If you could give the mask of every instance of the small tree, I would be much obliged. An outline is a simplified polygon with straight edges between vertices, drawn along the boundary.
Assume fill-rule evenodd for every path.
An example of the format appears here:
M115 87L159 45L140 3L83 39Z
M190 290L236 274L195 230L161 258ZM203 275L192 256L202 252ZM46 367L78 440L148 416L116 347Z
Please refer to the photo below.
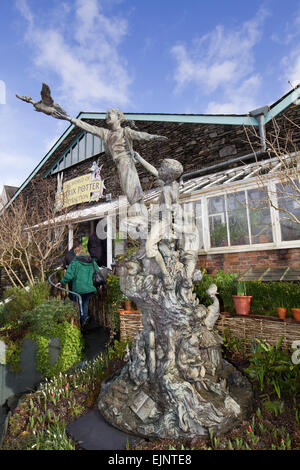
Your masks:
M20 286L24 288L27 282L31 287L37 278L45 282L47 273L51 268L56 260L62 253L67 232L67 210L60 210L58 215L55 205L55 180L46 181L42 179L36 179L31 185L30 198L21 194L0 214L0 263L11 283L15 287Z

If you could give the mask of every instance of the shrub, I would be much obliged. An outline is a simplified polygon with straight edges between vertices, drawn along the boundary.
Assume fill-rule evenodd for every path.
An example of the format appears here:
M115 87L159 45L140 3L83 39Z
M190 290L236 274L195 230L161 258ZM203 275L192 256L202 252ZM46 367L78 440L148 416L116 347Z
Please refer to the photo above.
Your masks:
M249 356L250 364L246 371L250 377L256 380L261 391L269 392L270 396L275 395L279 398L294 396L299 393L300 375L300 364L293 364L291 358L292 356L290 352L281 348L283 337L278 340L277 344L272 346L266 342L263 342L257 339L255 345L252 345L252 354Z
M47 329L42 331L42 332L30 334L29 336L37 342L37 363L38 369L44 377L53 377L61 372L65 372L75 364L79 362L83 357L83 338L80 329L73 325L65 321L57 324L53 322L47 325ZM53 364L50 363L49 347L50 338L58 338L60 343L60 354L58 360Z
M21 316L21 320L24 326L28 328L31 332L38 333L42 334L47 333L48 329L52 327L53 324L58 324L67 321L69 322L72 318L76 318L78 314L77 310L73 303L68 299L64 301L56 298L52 298L38 306L32 310L24 312Z
M4 305L3 312L3 324L16 325L25 311L31 310L41 304L47 299L49 298L50 292L50 287L49 283L37 281L28 291L20 287L13 288L13 287L6 289L4 297L6 299L11 299Z

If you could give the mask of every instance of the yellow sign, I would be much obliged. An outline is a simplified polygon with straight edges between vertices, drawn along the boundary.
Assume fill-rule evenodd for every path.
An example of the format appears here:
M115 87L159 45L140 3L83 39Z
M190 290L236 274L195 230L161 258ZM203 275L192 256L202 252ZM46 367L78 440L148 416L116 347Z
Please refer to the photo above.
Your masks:
M102 198L104 185L102 180L99 175L95 176L95 175L92 171L91 173L78 177L63 183L62 188L57 192L56 197L56 206L58 209L64 207L68 207L77 204L87 202L98 201L101 196Z

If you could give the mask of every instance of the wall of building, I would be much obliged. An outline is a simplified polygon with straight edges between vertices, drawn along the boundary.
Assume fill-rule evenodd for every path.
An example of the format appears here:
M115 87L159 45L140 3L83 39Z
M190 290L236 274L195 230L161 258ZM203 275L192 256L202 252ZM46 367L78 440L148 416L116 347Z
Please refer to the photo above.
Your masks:
M293 248L289 249L269 250L254 251L235 253L211 254L200 255L198 261L198 268L205 268L208 274L215 274L219 270L223 270L226 272L238 272L243 274L252 267L260 268L277 267L282 267L299 268L300 262L300 248Z

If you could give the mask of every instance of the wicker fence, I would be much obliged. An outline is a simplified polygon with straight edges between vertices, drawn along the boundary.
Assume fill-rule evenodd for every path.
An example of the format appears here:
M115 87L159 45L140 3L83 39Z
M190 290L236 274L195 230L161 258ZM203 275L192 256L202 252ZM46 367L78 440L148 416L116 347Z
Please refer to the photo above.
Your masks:
M300 340L300 323L292 319L280 320L275 317L257 316L253 315L243 316L230 315L222 313L219 318L215 326L218 332L222 335L229 330L232 336L247 340L245 343L246 348L250 348L255 339L259 339L267 342L275 345L279 338L283 336L282 348L289 348L294 340ZM133 339L137 331L142 330L141 313L136 311L130 312L119 310L120 322L120 336L121 340Z
M295 340L300 340L300 323L292 319L281 320L275 317L258 316L254 315L244 316L230 316L227 314L221 314L216 324L216 328L221 335L228 329L232 335L232 336L248 340L244 344L250 348L251 344L257 339L265 341L272 345L276 343L280 337L283 337L282 347L288 349Z

